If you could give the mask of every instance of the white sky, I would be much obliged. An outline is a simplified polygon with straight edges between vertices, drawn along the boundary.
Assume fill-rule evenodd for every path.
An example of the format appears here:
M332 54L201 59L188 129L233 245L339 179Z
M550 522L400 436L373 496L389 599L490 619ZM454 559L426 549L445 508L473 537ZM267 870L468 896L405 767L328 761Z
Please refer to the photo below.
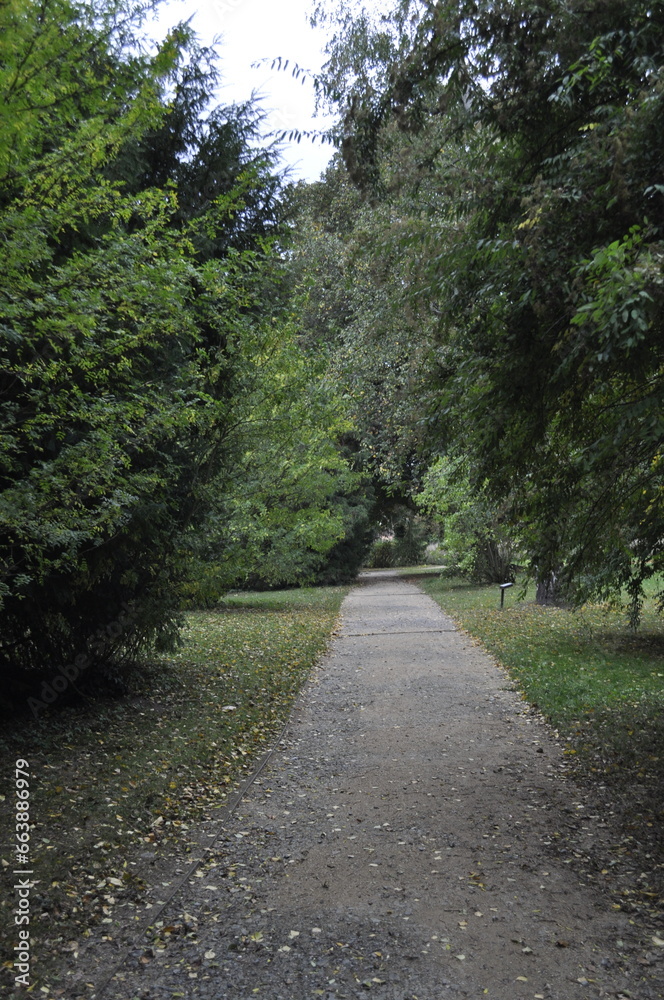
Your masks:
M167 0L160 9L156 26L149 32L160 39L173 24L193 17L191 24L203 44L210 45L216 36L220 36L218 51L223 85L218 95L220 103L240 102L250 97L253 90L262 96L261 106L270 113L266 129L324 129L327 121L321 117L314 118L314 99L312 85L296 81L290 74L293 63L316 72L323 63L324 34L310 26L307 17L313 0L175 0ZM317 180L332 156L333 146L302 138L300 143L284 144L283 160L293 167L292 179ZM287 72L271 70L269 63L253 70L252 64L262 59L272 60L279 56L290 61Z

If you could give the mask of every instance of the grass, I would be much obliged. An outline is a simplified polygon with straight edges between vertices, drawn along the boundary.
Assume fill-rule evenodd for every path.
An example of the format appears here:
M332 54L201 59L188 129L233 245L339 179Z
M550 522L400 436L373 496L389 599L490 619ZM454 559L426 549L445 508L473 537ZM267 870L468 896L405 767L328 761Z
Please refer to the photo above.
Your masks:
M115 903L140 902L145 890L145 866L135 861L140 853L176 852L180 855L190 852L189 827L223 804L283 728L299 689L328 643L346 588L304 588L300 590L230 595L219 610L188 613L183 646L176 654L145 664L131 678L131 692L120 699L98 699L62 709L29 724L5 725L0 732L2 822L9 835L4 837L0 931L1 959L9 982L14 938L13 916L13 770L17 757L29 761L31 800L30 862L36 884L32 892L31 931L35 956L55 955L66 942L76 942L100 921L110 922ZM47 963L41 975L52 975Z
M559 731L573 776L593 794L595 809L617 817L621 833L612 865L619 856L650 879L645 889L620 889L634 910L639 899L652 915L664 906L664 622L650 601L645 604L642 625L636 633L628 627L626 611L598 604L577 609L538 606L531 595L517 585L506 592L504 608L500 608L500 589L496 586L478 586L429 574L415 575L416 582L508 671L516 690Z

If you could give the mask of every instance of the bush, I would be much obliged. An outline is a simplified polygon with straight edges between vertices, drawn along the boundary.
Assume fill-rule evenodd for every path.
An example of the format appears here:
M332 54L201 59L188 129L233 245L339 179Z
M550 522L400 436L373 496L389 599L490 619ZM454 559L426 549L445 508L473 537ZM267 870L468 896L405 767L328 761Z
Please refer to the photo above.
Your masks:
M395 526L394 555L394 566L411 566L418 565L423 561L429 532L429 527L424 519L408 515Z
M460 575L478 583L499 583L513 581L515 572L516 541L512 530L504 522L500 511L491 502L487 494L486 485L475 491L469 483L464 460L441 458L427 471L422 490L414 501L441 525L446 566L453 575Z
M372 532L369 516L368 500L359 494L349 497L341 497L337 500L344 512L345 536L335 544L325 557L325 561L315 574L315 582L323 585L346 583L354 580L364 561L370 548Z

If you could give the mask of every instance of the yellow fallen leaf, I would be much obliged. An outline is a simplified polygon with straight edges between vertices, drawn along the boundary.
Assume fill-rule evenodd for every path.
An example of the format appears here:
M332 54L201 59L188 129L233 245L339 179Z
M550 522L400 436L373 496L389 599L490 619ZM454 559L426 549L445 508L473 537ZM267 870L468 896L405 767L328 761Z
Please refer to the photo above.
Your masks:
M516 981L525 982L529 981L528 980L527 977L523 976L518 976L517 978L516 976Z

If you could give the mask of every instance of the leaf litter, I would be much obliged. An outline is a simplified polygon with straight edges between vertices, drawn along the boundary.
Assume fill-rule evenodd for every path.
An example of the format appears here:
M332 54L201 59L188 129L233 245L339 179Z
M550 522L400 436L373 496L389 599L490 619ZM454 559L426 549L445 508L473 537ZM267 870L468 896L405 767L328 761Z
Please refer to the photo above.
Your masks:
M55 711L31 725L7 723L0 732L0 753L3 759L0 812L4 823L14 802L7 776L17 756L30 760L33 788L30 840L32 869L37 873L31 895L33 948L40 955L38 988L58 996L58 952L66 948L72 956L96 926L110 925L119 907L141 912L162 868L170 877L167 856L185 865L195 848L188 832L226 802L248 773L257 757L271 745L287 718L300 687L330 640L346 587L229 596L219 610L188 613L183 646L177 653L144 663L133 678L129 693L119 700L100 699ZM14 929L9 910L13 901L13 859L7 852L2 856L0 913L0 981L12 981ZM168 937L180 930L174 927L161 931ZM160 887L167 894L171 879Z

